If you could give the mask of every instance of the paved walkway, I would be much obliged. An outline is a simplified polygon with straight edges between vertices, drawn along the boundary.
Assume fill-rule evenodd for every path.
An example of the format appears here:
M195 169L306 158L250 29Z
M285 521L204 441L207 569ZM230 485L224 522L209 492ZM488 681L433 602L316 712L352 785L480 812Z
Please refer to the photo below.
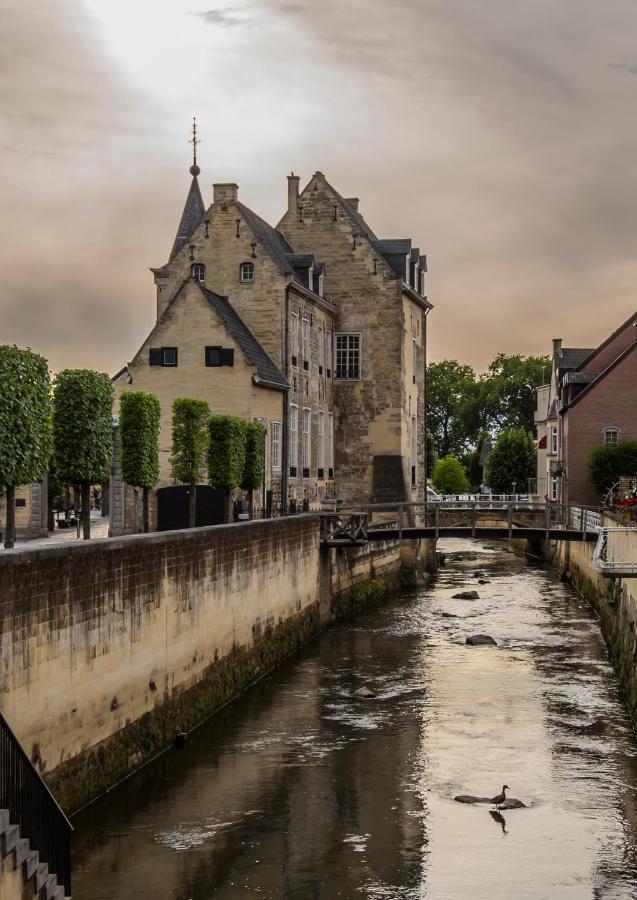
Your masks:
M15 549L29 550L44 547L56 546L78 541L76 527L64 529L57 529L46 537L33 538L19 537L16 542ZM99 512L91 513L91 539L108 538L109 518L101 516ZM0 553L4 547L0 543ZM79 541L83 540L81 535Z

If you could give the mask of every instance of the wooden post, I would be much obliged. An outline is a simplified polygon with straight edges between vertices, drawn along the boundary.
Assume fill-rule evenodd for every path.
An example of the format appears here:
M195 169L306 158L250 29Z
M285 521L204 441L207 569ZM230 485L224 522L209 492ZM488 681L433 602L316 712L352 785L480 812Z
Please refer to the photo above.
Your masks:
M549 503L545 501L544 521L545 519L545 536L547 541L549 539L550 529L550 519L551 509Z
M472 537L475 537L476 521L476 507L475 500L472 504Z
M402 540L403 518L403 504L399 504L399 540Z
M509 500L508 507L508 523L509 539L512 539L512 530L513 526L512 521L512 513L513 511L512 504Z
M439 533L439 506L435 504L434 510L435 532L435 537L438 541Z

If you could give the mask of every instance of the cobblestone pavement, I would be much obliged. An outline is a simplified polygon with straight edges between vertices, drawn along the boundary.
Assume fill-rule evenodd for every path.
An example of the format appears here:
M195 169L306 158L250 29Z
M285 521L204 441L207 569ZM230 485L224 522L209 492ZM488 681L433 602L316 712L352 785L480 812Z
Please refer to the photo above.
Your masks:
M65 529L57 529L46 537L32 538L18 537L15 549L29 550L43 547L56 546L78 541L76 527ZM109 517L103 517L97 512L91 515L91 539L102 539L108 537L109 521ZM2 544L0 544L0 553L2 550Z

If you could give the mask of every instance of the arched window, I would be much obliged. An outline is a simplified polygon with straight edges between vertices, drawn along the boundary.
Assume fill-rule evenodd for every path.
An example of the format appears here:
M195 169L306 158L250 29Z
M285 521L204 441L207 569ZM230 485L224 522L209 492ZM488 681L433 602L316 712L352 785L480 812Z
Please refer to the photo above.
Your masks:
M254 264L250 262L243 262L240 267L240 279L241 283L253 283L255 279L255 271Z
M193 263L191 267L191 276L196 280L200 282L205 282L205 265L200 263Z
M604 429L604 442L606 445L613 444L617 444L619 441L619 429L614 426L609 426Z

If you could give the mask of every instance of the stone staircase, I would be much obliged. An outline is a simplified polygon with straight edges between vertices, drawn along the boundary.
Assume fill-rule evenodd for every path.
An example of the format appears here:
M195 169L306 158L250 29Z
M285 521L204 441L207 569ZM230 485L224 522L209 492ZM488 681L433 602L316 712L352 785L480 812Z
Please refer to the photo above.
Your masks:
M0 810L0 900L30 900L35 897L39 900L65 900L64 887L58 884L56 875L49 872L47 863L40 863L38 851L30 849L29 839L21 838L19 827L10 823L8 810Z

